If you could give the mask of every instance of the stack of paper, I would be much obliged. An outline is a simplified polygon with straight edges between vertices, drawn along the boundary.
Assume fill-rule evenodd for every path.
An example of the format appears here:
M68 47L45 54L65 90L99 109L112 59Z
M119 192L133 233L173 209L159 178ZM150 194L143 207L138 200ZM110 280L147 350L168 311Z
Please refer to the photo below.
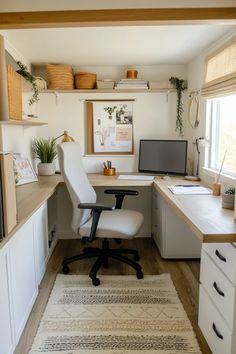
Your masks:
M202 194L202 195L206 194L210 194L212 193L210 189L203 187L199 185L175 185L173 186L168 186L168 190L169 188L173 194L180 195L193 195Z
M139 79L120 79L122 80L118 81L115 87L115 89L148 89L148 86L146 81Z

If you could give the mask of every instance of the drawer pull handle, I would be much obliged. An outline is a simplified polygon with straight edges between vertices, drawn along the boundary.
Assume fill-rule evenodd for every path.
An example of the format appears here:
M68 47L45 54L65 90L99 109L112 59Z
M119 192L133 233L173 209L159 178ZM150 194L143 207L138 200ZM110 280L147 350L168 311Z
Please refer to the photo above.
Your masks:
M217 329L215 325L215 323L213 323L212 326L213 329L218 338L221 338L219 339L223 340L223 335L220 334Z
M218 287L217 283L215 282L214 281L213 286L219 295L224 296L225 296L224 292L221 291Z
M221 261L226 262L226 258L216 249L215 253L216 255Z

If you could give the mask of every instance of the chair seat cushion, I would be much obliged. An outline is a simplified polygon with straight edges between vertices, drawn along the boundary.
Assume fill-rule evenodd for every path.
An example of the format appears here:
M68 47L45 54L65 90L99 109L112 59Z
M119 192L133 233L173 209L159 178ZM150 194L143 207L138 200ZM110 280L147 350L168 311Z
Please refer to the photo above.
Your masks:
M122 209L118 209L111 211L103 211L100 217L96 234L96 237L103 238L115 238L128 239L134 237L140 228L143 222L143 215L137 211ZM82 237L89 236L92 223L92 217L79 229L79 232Z

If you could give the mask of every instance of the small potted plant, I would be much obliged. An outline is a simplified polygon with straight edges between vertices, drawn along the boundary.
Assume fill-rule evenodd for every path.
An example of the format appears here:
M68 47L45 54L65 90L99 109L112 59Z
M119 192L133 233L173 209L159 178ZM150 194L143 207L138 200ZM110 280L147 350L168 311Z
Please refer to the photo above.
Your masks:
M35 157L39 159L41 161L38 165L38 174L41 175L54 175L55 173L55 166L53 162L57 154L55 139L51 138L45 139L41 138L39 139L35 139L33 143L33 150Z
M232 209L233 211L234 207L235 191L235 187L229 186L227 186L224 191L222 195L222 206L223 208Z

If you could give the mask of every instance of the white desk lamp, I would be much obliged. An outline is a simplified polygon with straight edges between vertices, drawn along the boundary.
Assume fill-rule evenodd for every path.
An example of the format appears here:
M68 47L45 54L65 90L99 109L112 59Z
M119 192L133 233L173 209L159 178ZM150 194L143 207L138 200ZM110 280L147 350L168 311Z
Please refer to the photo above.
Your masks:
M203 137L199 137L198 139L197 137L193 143L195 145L197 152L197 160L196 175L192 175L192 176L189 175L185 176L185 179L190 180L198 181L200 180L199 173L200 154L200 149L202 148L206 148L209 144L209 143L207 139Z

